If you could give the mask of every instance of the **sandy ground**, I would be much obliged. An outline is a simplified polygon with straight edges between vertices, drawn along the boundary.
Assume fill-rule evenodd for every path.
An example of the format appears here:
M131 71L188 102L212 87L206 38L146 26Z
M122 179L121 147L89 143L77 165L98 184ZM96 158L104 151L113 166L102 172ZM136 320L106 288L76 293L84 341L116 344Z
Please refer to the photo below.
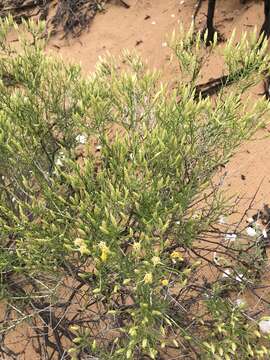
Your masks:
M108 6L106 12L97 15L89 29L78 38L74 39L64 40L59 36L51 39L49 46L50 50L59 54L67 61L81 63L84 74L90 74L94 69L99 56L103 56L108 52L114 55L119 55L123 49L136 50L148 61L149 66L164 71L166 80L174 82L178 76L177 65L170 62L170 50L164 44L171 33L181 22L187 28L191 21L196 0L125 0L131 7L127 9L116 4ZM255 207L260 208L263 203L270 203L270 142L267 131L259 131L253 140L246 143L241 146L226 168L228 174L224 186L229 195L236 194L244 198L240 210L241 213L261 183L256 200ZM262 1L248 1L245 5L240 4L240 0L229 0L223 1L219 0L216 17L216 26L226 39L235 27L239 36L244 31L249 30L256 26L260 29L263 19L263 6ZM219 58L212 58L206 65L201 80L203 82L220 75L222 70L222 63ZM197 25L202 28L205 20L206 6L206 1L204 1L201 11L197 18ZM30 349L26 354L26 358L33 360L37 359ZM255 100L262 88L257 87L253 91Z

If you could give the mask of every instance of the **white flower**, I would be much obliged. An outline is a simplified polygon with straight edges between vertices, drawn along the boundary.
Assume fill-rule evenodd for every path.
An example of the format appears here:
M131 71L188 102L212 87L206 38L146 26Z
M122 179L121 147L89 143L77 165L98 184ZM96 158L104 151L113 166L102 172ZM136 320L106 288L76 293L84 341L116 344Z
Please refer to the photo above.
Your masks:
M247 304L246 303L243 299L238 298L238 300L237 298L235 302L238 307L243 307Z
M222 277L224 278L228 277L231 273L231 270L229 269L225 269L223 274Z
M218 222L220 224L226 224L226 218L224 216L220 216Z
M236 275L235 278L236 281L241 282L245 280L246 280L243 274L240 273Z
M262 232L264 238L268 238L267 232L266 229L263 229Z
M87 136L83 134L80 134L82 135L78 135L76 138L76 141L81 144L85 144L87 140Z
M237 237L237 235L233 233L228 233L226 234L225 235L225 240L235 241Z
M62 162L61 158L58 158L55 163L57 166L63 166L63 162Z
M251 228L250 226L246 228L246 231L249 236L253 237L257 235L257 234L256 230L252 227Z
M60 167L63 166L63 161L65 158L63 151L60 151L55 162L56 165Z
M261 332L268 334L270 333L270 319L263 319L265 320L261 320L259 323L259 327Z
M220 265L219 261L219 257L218 257L216 252L214 252L213 256L213 260L215 264Z

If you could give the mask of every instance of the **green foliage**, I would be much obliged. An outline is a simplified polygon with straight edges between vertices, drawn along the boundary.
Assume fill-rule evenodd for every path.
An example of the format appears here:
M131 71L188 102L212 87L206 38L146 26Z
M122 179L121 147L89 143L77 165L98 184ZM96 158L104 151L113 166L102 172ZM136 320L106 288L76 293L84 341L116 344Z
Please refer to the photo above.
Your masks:
M270 336L268 335L261 334L257 329L256 323L248 320L244 313L244 305L240 306L234 305L225 300L225 302L219 294L208 301L207 304L209 310L212 316L213 328L209 338L212 340L203 342L205 349L207 358L222 359L233 359L265 358L269 357L270 352L269 345ZM258 339L264 338L268 347L264 346Z
M158 73L147 70L138 55L127 53L123 54L124 69L119 69L120 60L110 58L101 60L91 78L83 79L79 66L63 64L62 60L44 54L44 42L38 38L44 29L41 23L38 28L32 22L23 24L27 35L20 43L19 51L5 40L9 30L14 25L11 18L0 23L0 236L1 252L0 261L2 297L17 310L18 319L23 310L33 322L38 315L45 321L44 309L50 305L50 312L61 308L60 303L66 300L67 306L76 301L80 309L73 320L67 314L68 340L75 342L68 353L74 358L90 353L101 359L141 359L145 356L155 359L164 351L173 347L175 352L191 359L194 354L205 353L205 358L213 358L215 343L219 337L216 331L229 318L240 324L234 332L226 329L226 339L220 343L216 359L224 359L228 342L237 344L234 350L244 360L247 353L242 347L251 341L242 313L212 294L211 302L200 295L197 302L202 307L208 308L212 320L207 324L213 331L205 336L200 330L200 322L191 299L197 299L194 285L200 263L190 256L197 242L229 209L217 187L212 188L212 181L220 166L227 161L241 141L250 137L263 122L263 116L269 109L268 103L261 99L247 109L241 98L243 87L236 87L226 96L222 93L213 102L210 98L196 100L194 96L196 79L201 69L203 46L200 41L200 34L194 41L192 31L186 37L172 40L181 68L192 74L190 83L181 82L173 92L160 82ZM269 69L264 47L250 46L246 37L232 52L227 49L226 58L230 71L239 73L238 62L242 65L239 80L247 86L255 73L257 78ZM64 282L72 279L77 283L72 290L68 287L71 300L67 301ZM71 294L80 291L80 285L87 287L86 297L78 299ZM219 318L220 308L225 308L224 319ZM243 49L249 61L241 62ZM234 257L230 262L231 266L240 266ZM2 331L11 326L7 321Z

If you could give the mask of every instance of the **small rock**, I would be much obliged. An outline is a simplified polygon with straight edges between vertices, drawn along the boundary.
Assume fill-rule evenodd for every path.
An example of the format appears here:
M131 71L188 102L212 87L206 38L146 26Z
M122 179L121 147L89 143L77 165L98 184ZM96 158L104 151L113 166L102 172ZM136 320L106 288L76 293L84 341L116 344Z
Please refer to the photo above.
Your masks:
M138 46L144 42L141 40L137 40L135 46Z

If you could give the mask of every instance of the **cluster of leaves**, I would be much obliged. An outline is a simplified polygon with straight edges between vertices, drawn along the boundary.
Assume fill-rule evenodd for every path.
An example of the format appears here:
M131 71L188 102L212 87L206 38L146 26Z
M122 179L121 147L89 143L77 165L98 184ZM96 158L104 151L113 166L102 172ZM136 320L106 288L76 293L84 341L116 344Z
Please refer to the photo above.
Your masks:
M172 45L182 69L192 76L192 82L181 82L173 92L160 82L158 73L148 70L136 54L124 53L124 69L119 69L120 61L110 58L101 61L89 79L83 79L79 66L65 64L60 60L44 54L44 43L40 38L44 29L44 23L23 22L19 50L7 41L8 31L15 26L11 17L0 22L0 247L1 295L8 307L1 328L3 336L25 319L53 354L58 353L60 358L82 358L85 354L102 359L118 359L169 358L170 352L190 358L201 356L219 359L228 354L228 340L239 359L255 350L242 347L253 341L254 329L249 331L248 317L226 299L222 300L211 284L205 284L198 274L201 264L196 247L198 239L207 239L209 230L228 209L217 185L212 184L213 177L243 139L250 137L262 123L263 116L270 106L263 100L258 100L252 109L247 109L240 99L255 72L257 78L269 69L264 47L257 47L247 38L231 52L234 61L225 53L230 69L238 75L239 85L229 95L221 93L213 102L209 99L195 99L195 80L199 73L202 46L200 33L194 38L192 31L173 39ZM231 267L244 266L228 252ZM249 60L242 64L242 45ZM228 318L237 325L225 325ZM217 353L215 342L220 344Z

